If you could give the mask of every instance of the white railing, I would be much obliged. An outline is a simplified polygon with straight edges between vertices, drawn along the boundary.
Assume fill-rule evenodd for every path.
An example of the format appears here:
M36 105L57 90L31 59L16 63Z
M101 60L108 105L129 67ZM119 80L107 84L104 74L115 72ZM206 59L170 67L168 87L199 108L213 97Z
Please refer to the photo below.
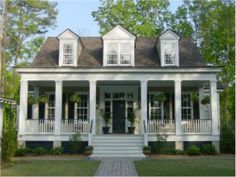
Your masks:
M26 133L53 133L54 131L54 120L52 119L27 119L26 122L26 128L25 126Z
M211 119L191 119L187 120L183 120L181 121L182 133L207 133L205 134L211 133L211 127L212 123Z
M89 133L89 125L87 120L80 120L72 119L68 119L66 120L62 120L61 127L61 132L64 133L74 133L78 132L82 134L85 134Z
M171 133L175 133L175 124L174 120L168 119L164 119L166 120L148 120L147 131L147 133L168 133L166 134Z

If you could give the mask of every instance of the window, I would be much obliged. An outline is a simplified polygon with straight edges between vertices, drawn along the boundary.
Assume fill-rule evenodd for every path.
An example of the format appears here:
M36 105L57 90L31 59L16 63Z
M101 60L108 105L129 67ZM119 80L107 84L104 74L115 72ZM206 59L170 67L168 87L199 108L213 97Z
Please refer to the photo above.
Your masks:
M110 43L109 45L108 43L107 54L107 64L112 65L130 65L131 63L131 44L125 43L123 44L119 43Z
M55 96L56 95L53 94L49 95L48 105L47 109L48 113L48 119L54 119L55 117Z
M164 44L164 63L167 65L171 65L175 64L175 56L176 58L175 49L175 43L168 43Z
M192 117L192 105L191 98L191 94L182 94L182 98L181 96L182 102L182 119L191 119Z
M155 94L150 94L149 97L149 119L153 120L157 119L161 120L163 118L162 114L163 108L162 110L163 104L159 102L155 99Z
M63 47L63 64L73 64L73 44L64 44Z
M88 99L87 95L83 94L80 95L80 99L79 102L75 105L77 105L76 112L77 110L77 119L83 120L87 120L88 116Z

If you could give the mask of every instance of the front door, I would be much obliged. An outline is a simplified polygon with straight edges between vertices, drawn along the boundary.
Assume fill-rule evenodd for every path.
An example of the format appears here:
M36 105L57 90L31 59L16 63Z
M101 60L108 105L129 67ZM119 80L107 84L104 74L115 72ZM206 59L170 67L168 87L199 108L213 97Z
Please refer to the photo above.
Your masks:
M125 101L121 100L114 100L113 103L113 118L112 122L113 126L113 133L125 133Z

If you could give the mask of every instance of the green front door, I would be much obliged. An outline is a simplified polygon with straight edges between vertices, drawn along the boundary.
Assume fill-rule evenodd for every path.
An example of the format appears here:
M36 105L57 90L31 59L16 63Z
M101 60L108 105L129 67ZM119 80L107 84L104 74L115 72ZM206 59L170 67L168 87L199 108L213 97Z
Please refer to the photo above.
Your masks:
M113 128L113 133L125 133L125 101L123 100L114 100L113 103L113 118L112 122Z

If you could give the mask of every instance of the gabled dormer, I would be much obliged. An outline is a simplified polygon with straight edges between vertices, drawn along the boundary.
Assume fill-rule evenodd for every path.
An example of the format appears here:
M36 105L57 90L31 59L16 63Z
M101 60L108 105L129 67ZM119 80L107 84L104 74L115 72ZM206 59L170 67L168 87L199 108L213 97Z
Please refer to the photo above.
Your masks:
M65 31L61 33L58 37L59 41L59 66L77 66L78 60L78 58L81 52L83 46L78 35L71 30L70 29L66 29Z
M103 66L134 66L135 62L134 54L135 42L136 36L135 36L120 26L118 25L110 31L103 36L102 35L103 43Z
M156 44L156 47L158 51L161 63L161 66L165 67L166 66L179 66L179 42L180 36L175 33L171 30L166 30L165 32L160 35Z

